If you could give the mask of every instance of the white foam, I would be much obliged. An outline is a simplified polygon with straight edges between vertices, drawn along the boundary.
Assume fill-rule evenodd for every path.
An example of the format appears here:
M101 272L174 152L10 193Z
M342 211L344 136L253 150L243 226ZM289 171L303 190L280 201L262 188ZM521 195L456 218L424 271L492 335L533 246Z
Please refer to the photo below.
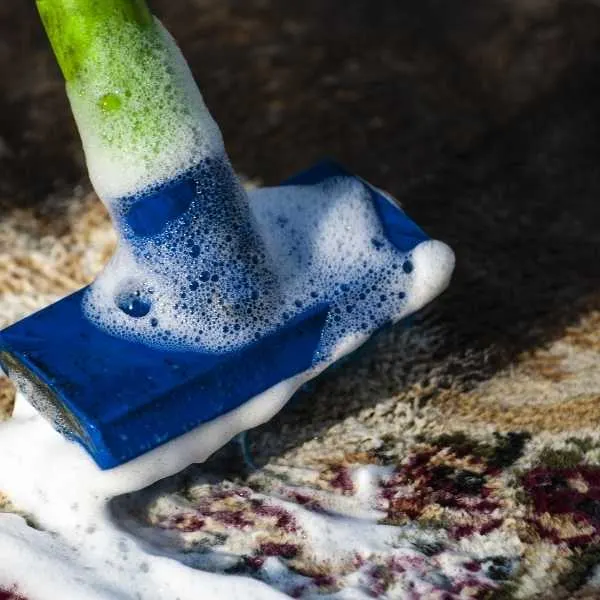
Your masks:
M239 251L231 240L244 225L209 213L217 224L211 227L202 217L189 217L203 212L203 207L195 206L154 237L122 242L111 264L97 280L85 298L85 310L90 319L113 334L161 347L210 352L230 352L269 334L306 311L325 305L330 307L315 361L328 360L338 341L353 335L368 336L388 321L396 321L419 309L446 288L454 265L453 252L444 244L435 240L422 243L409 253L401 252L387 239L370 197L371 192L362 182L350 177L338 177L315 186L288 186L255 190L249 196L250 214L241 214L255 231L250 242L261 248L254 253ZM147 314L133 318L119 307L118 297L135 294L147 304Z
M14 589L31 600L58 598L66 600L108 600L133 598L195 600L200 589L205 599L253 599L267 600L288 597L255 580L231 576L223 577L189 568L169 557L149 554L114 523L106 504L113 497L140 489L195 462L202 462L239 432L258 426L276 414L305 381L319 374L328 364L322 365L282 382L233 411L200 427L146 454L110 471L101 471L79 445L68 441L58 433L19 394L12 419L0 425L0 488L21 511L33 515L36 523L44 532L31 529L22 518L11 515L0 515L0 589ZM338 360L365 340L350 337L339 343L332 353L332 360ZM321 554L334 539L314 530L317 541L322 538ZM303 523L311 533L316 522L304 511L300 511ZM339 531L334 537L340 545L350 533ZM374 534L364 544L382 544ZM40 576L31 577L31 565L39 569Z
M21 510L33 514L38 525L52 534L32 530L20 517L0 514L0 589L10 589L18 583L18 591L32 600L56 598L79 600L129 598L196 600L201 589L204 598L238 599L258 598L265 600L285 597L262 583L238 577L221 577L187 568L175 560L147 554L112 522L106 504L111 497L138 489L197 461L201 462L240 431L256 426L273 416L311 374L305 373L280 384L234 411L199 428L145 455L111 471L101 471L79 446L64 439L20 396L12 419L0 426L0 488ZM40 576L31 577L32 564L40 569Z
M418 276L407 297L407 302L404 308L407 314L418 311L441 293L449 285L455 264L455 257L453 252L446 244L433 240L428 240L416 246L411 253L411 259L415 272Z
M30 600L128 600L139 597L145 600L196 600L199 595L205 600L281 600L299 589L303 598L370 598L381 587L381 566L392 566L393 585L383 597L404 597L411 589L431 598L453 586L492 589L497 585L486 574L487 555L496 556L513 534L497 532L493 547L484 550L464 551L441 534L414 526L395 526L380 524L381 513L372 509L381 502L380 485L394 474L394 467L359 466L351 472L355 492L348 497L317 488L290 487L284 478L274 486L275 494L267 495L245 488L249 495L241 496L251 510L254 501L292 516L294 526L283 532L284 525L258 520L249 531L244 527L227 527L221 540L209 547L200 543L209 533L189 531L191 545L186 545L175 530L151 528L156 511L167 519L178 519L184 511L195 515L195 498L211 498L186 487L187 500L176 500L183 490L181 478L119 499L111 512L106 502L114 495L133 490L150 480L151 465L140 459L113 471L101 472L77 447L56 432L19 396L12 421L0 425L0 487L18 507L29 513L40 530L33 529L18 515L0 514L0 590L12 590ZM196 432L195 444L186 444L176 449L190 460L219 446L218 435L229 435L245 425L254 424L276 411L303 378L296 379ZM253 557L263 541L274 539L298 548L304 560L336 575L332 596L313 579L295 571L293 565L273 556L265 559L253 574L267 583L246 577L211 573L238 565L242 556ZM154 459L175 468L168 445L155 452ZM289 501L296 493L315 499L319 506L314 509ZM419 546L441 543L446 547L430 558ZM215 511L224 510L218 484L214 484ZM477 575L464 567L475 559L483 565ZM518 547L509 548L511 555L518 556ZM292 494L276 496L278 490ZM244 510L234 504L231 511Z

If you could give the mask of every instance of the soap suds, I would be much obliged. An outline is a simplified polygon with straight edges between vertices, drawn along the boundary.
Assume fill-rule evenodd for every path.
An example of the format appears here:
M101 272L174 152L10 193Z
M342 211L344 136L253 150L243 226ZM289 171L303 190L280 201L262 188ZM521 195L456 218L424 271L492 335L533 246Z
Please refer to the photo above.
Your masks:
M48 424L22 397L18 398L13 418L0 426L0 453L2 457L0 488L21 510L34 515L42 531L32 530L21 517L0 514L0 589L11 589L16 583L20 593L32 600L58 598L84 600L143 598L161 600L167 598L194 599L201 588L205 598L254 598L267 599L284 597L259 582L233 577L224 578L190 569L168 558L149 555L117 527L108 513L107 502L113 496L137 489L196 460L203 460L239 431L269 418L303 381L300 377L282 383L268 396L260 398L138 459L110 471L101 471L77 444L67 441ZM41 566L39 572L31 578L31 565Z
M324 304L330 308L314 362L328 361L337 342L351 335L369 335L388 322L396 321L422 307L445 288L453 268L453 253L443 242L425 241L409 253L399 251L386 237L372 201L372 190L355 178L343 175L312 186L287 186L254 190L248 196L251 214L222 215L232 198L196 196L187 211L169 223L159 235L136 237L126 233L112 262L91 288L85 299L85 311L91 320L111 333L158 346L204 352L230 352L258 340ZM257 232L241 245L231 242L239 239L242 228L253 226ZM206 186L206 172L193 175L198 187Z
M40 530L29 527L20 516L0 514L0 590L14 590L29 600L108 600L137 598L195 600L200 589L205 600L299 598L308 599L427 598L461 598L492 591L499 586L488 568L489 554L479 548L477 540L449 541L446 534L408 525L399 526L382 523L395 468L372 465L345 467L353 491L343 491L328 473L306 469L297 481L291 471L282 479L277 471L259 471L244 483L227 480L217 473L209 474L200 465L180 476L134 492L144 479L130 464L123 470L100 472L78 446L63 439L20 396L13 419L0 427L0 451L3 457L0 485L20 507L35 515ZM518 546L513 534L498 532L495 549L505 547L508 573L518 569Z

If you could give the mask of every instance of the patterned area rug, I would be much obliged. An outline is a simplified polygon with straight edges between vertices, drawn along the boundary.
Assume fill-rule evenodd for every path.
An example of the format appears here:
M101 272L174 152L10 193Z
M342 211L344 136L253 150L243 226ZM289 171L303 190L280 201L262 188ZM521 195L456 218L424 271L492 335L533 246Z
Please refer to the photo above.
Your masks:
M213 7L211 2L184 2L171 9L166 1L155 3L194 61L220 34L223 53L208 74L208 102L222 119L234 159L245 172L270 179L283 178L301 165L289 146L305 146L309 159L331 152L400 199L411 215L433 235L453 245L459 264L450 292L410 325L385 333L367 352L322 378L270 423L249 433L250 448L259 469L251 474L228 471L233 445L168 484L114 500L113 510L146 542L178 551L191 567L255 576L296 598L328 597L350 589L379 598L600 598L600 62L600 10L591 2L491 3L489 10L462 7L454 17L432 1L408 9L383 1L381 17L367 17L367 3L358 2L328 33L329 42L317 36L314 14L258 1L243 9ZM0 327L88 283L110 256L115 242L107 215L81 176L81 161L71 129L57 151L56 165L67 181L54 181L44 170L31 186L21 167L37 155L35 145L52 145L51 130L39 101L59 102L60 87L41 49L33 60L41 79L34 84L22 79L3 101L7 111L26 106L27 122L41 138L18 138L6 124L0 146L2 217L0 223ZM239 87L254 103L270 107L264 126L240 125L235 79L217 74L231 65L240 69ZM363 538L360 547L340 536L334 548L319 548L314 529L344 530L350 524ZM356 53L350 40L357 32L380 48L377 60ZM0 377L0 405L8 413L13 396L10 384ZM193 7L207 11L196 21L182 18ZM245 63L248 47L255 49L255 68ZM276 158L260 169L266 147ZM343 69L331 66L339 54L348 60ZM325 22L328 9L310 4ZM429 26L420 25L421 10L428 10ZM398 541L391 548L380 544L390 535ZM69 123L65 106L55 119ZM347 126L369 113L371 121ZM305 80L299 88L290 72ZM210 39L191 42L205 31ZM15 55L0 47L0 58ZM248 150L261 139L257 154Z
M153 527L152 543L180 550L189 563L196 554L196 567L260 577L295 598L318 598L357 584L372 597L407 598L459 598L600 597L600 483L600 364L598 359L600 310L590 307L557 338L516 357L511 364L488 375L480 369L491 350L480 346L448 352L448 338L455 336L438 305L411 326L386 333L368 353L323 378L271 424L250 433L252 454L262 468L248 476L223 468L234 448L226 448L208 463L165 487L114 501L134 534L147 537L148 526ZM86 283L111 254L115 239L103 207L92 194L69 203L64 213L69 225L61 235L50 234L33 210L16 210L0 225L0 303L4 325ZM314 547L310 527L346 530L350 518L377 542L395 528L405 544L383 551L375 545L367 552L341 539L338 548L326 549L327 561L314 559L325 551ZM7 410L13 391L7 380L0 380L0 399ZM216 544L220 552L208 552Z

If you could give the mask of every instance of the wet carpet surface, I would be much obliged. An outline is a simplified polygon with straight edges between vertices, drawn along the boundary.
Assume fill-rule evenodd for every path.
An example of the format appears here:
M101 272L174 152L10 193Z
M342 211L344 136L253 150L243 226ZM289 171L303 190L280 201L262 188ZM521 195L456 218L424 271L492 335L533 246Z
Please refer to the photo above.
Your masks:
M591 1L457 1L339 0L275 1L155 0L151 5L180 42L223 133L235 167L251 180L272 184L325 156L334 157L373 183L390 191L429 234L450 244L457 254L457 270L451 289L410 326L389 332L366 354L326 376L270 423L250 434L251 449L262 470L249 476L235 472L224 482L202 476L187 488L173 490L149 507L139 498L132 504L140 521L178 532L182 547L263 532L262 543L238 551L248 575L265 578L264 561L276 556L291 574L279 588L295 597L316 597L340 591L357 572L373 597L600 598L600 166L600 6ZM0 325L5 325L90 281L112 253L114 238L105 211L91 190L59 76L32 4L10 0L0 5ZM268 515L263 500L303 492L291 500L321 515L360 502L355 482L364 472L373 477L373 526L412 527L420 541L400 556L374 556L362 563L351 556L327 567L311 564L306 540L283 510ZM0 406L10 406L12 387L0 378ZM219 455L205 469L219 472ZM452 570L459 557L471 557Z

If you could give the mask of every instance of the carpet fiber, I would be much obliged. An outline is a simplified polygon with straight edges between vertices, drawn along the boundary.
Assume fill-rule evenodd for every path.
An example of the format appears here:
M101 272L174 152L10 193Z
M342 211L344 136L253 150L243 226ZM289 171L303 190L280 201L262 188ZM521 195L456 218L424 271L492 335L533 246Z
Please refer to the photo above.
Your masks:
M323 595L343 588L352 573L361 573L372 597L600 598L600 28L600 7L591 1L380 1L376 10L368 0L290 3L282 0L156 2L151 3L181 43L223 132L235 166L251 178L271 184L329 154L397 197L412 217L432 236L448 242L457 253L457 273L449 291L410 326L388 332L364 355L324 376L272 422L250 433L249 441L259 472L212 479L229 447L211 461L191 484L165 493L161 502L146 506L142 498L121 507L143 523L178 532L181 547L206 546L235 534L257 543L238 550L251 576L269 556L278 556L297 577L279 585L290 596ZM0 71L5 89L0 97L0 327L88 283L110 256L115 242L107 215L85 179L83 162L58 75L33 8L16 1L0 5ZM311 563L308 543L286 512L268 513L263 498L285 498L322 514L340 512L346 504L361 505L355 481L370 473L377 512L371 524L399 527L412 542L405 554L375 557L368 566L348 556L328 565ZM0 404L7 412L14 394L8 381L0 378Z

